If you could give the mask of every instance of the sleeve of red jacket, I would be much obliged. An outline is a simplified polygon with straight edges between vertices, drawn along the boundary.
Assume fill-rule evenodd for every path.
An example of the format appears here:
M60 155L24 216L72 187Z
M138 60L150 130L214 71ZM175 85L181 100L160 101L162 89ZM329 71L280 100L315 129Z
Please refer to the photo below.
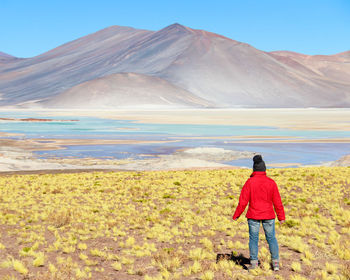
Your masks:
M285 215L284 208L282 203L280 194L276 183L274 182L273 181L274 185L273 202L274 208L275 210L279 221L285 220Z
M233 218L234 220L240 217L241 213L242 214L246 207L250 199L250 191L249 180L248 180L243 187L240 194L239 203L237 207L233 216Z

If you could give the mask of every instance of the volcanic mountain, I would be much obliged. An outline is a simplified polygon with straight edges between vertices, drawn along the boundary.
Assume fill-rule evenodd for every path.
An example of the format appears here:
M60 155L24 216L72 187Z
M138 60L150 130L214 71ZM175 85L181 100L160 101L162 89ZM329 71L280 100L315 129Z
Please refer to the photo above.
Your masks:
M176 23L158 31L141 30L128 27L113 26L70 42L33 58L19 59L12 59L0 64L0 106L40 107L49 108L110 108L154 106L159 107L327 107L350 107L350 51L334 55L320 55L312 56L285 51L265 52L243 43L203 30L195 30Z

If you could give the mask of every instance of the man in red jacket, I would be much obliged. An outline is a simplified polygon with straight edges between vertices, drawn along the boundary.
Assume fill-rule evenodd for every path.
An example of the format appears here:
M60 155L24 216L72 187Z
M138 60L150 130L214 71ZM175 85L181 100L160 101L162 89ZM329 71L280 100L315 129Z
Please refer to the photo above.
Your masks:
M275 271L279 270L279 250L277 240L275 236L275 209L278 219L282 224L285 220L285 214L278 188L274 180L266 176L266 167L261 155L257 155L253 157L253 172L242 188L239 200L239 203L233 216L233 220L237 220L243 212L249 201L249 207L246 216L248 220L249 230L249 245L251 269L257 268L258 264L258 247L260 223L262 223L267 241L269 245L273 268Z

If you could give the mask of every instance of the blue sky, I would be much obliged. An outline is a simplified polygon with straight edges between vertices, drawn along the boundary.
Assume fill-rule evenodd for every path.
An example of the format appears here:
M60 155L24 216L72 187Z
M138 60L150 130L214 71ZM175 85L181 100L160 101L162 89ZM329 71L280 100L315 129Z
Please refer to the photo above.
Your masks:
M220 34L233 39L250 44L257 48L265 51L282 50L287 50L310 54L333 54L350 50L350 0L186 0L173 0L169 1L163 0L98 0L69 0L45 0L0 0L0 51L19 57L31 57L42 53L70 41L112 25L130 26L136 28L152 30L158 30L176 22L197 29L202 29Z

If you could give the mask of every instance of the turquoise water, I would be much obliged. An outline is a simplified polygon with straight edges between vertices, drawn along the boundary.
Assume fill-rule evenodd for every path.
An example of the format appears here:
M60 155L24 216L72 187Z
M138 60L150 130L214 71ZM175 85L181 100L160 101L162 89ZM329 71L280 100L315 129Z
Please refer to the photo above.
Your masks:
M25 134L27 138L92 138L114 138L119 139L120 135L129 137L138 136L157 136L161 135L174 136L218 136L240 136L244 135L300 137L304 139L319 138L350 137L350 131L317 131L295 130L282 129L274 127L260 126L241 126L219 125L201 125L179 124L163 124L139 123L126 120L116 120L88 117L47 117L33 113L0 112L0 118L29 118L31 117L44 118L61 121L43 122L26 122L0 121L0 132L9 132ZM68 121L70 120L79 120L77 121Z
M107 157L118 158L142 158L144 154L154 155L171 153L179 149L204 146L211 147L219 147L234 150L249 151L262 153L271 162L296 162L304 164L318 164L322 162L335 160L344 155L350 153L350 144L342 143L326 143L322 144L316 143L269 143L257 144L239 143L240 139L232 140L219 139L223 136L244 136L254 135L258 136L280 136L305 139L320 139L350 137L350 131L314 131L281 129L276 127L258 126L203 125L138 123L126 120L115 120L91 117L66 116L62 117L47 117L41 113L40 115L33 112L7 112L1 111L0 118L45 118L55 120L51 122L42 122L0 121L0 132L18 133L23 135L8 137L17 139L30 138L40 138L43 142L47 139L53 138L74 139L126 139L149 140L169 140L180 139L181 141L174 143L126 145L99 145L69 146L62 150L38 152L41 157L65 157L69 156L80 157L92 157L103 158ZM241 160L228 163L234 165L249 166L251 160ZM215 139L191 139L191 137L213 137Z

